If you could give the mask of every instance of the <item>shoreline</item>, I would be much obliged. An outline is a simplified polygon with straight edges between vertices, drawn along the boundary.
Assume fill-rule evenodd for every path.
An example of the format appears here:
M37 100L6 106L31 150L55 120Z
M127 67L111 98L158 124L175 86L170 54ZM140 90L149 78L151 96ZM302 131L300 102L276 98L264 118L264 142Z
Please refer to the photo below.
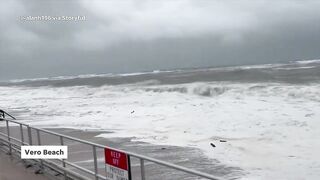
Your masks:
M128 151L140 154L172 163L204 172L228 179L233 178L239 179L244 176L245 173L240 168L234 167L227 167L216 160L207 158L201 150L196 148L173 146L161 145L157 145L141 142L131 141L131 138L109 138L95 137L101 133L101 131L87 131L65 128L45 128L47 129L62 134L74 137L99 144L104 144L114 148L122 149ZM93 170L93 164L91 147L72 141L66 140L64 145L68 145L69 151L68 161L75 163L83 167ZM187 174L160 166L149 162L145 162L146 176L147 179L194 179L194 177ZM43 133L41 136L42 145L58 145L60 142L57 137ZM140 177L140 165L136 158L131 158L131 168L133 177ZM99 173L104 174L104 158L103 149L97 149ZM20 139L20 132L18 127L11 127L10 130L11 135ZM34 143L37 142L36 134L33 132L33 137ZM4 130L4 127L0 127L0 130Z

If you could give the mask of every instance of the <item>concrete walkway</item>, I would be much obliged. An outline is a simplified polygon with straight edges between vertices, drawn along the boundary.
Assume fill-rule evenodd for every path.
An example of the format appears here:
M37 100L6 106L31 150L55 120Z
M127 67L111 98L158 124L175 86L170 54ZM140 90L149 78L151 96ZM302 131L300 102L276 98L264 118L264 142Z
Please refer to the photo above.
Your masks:
M47 180L52 179L44 175L38 174L40 175L35 174L34 172L35 170L31 168L25 168L23 164L18 160L6 154L2 151L0 151L0 180L22 180L26 179L33 180Z

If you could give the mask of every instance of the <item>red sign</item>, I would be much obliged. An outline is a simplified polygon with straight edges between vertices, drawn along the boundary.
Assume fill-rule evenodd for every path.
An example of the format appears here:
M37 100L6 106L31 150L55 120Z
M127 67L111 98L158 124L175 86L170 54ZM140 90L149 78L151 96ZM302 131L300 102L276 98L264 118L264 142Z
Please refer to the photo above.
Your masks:
M127 154L117 151L107 148L105 148L105 163L121 169L128 171L128 158Z

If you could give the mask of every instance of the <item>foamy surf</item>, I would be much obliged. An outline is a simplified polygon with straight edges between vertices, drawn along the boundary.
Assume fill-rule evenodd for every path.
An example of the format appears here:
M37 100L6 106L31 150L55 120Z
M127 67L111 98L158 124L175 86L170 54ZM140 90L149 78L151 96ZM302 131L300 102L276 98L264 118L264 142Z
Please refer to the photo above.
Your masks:
M180 72L169 76L176 79L177 83L165 83L139 76L139 82L130 82L119 84L106 84L98 86L79 85L55 86L57 85L39 86L25 84L21 85L0 86L1 106L18 115L19 119L36 126L48 127L102 130L114 133L102 133L98 136L107 138L116 137L131 137L135 141L141 141L155 144L174 145L199 148L209 157L218 160L224 164L241 168L248 173L243 179L307 179L317 179L320 175L320 146L319 140L320 116L320 83L316 81L310 81L295 83L290 83L274 81L252 82L230 81L192 81L185 83L180 83L180 78L206 75L208 70L197 70L195 75L195 71ZM295 78L295 73L302 73L301 79L307 79L307 77L318 78L316 72L309 69L302 69L284 70L278 69L280 75L290 78ZM74 83L68 79L62 83ZM267 70L274 70L274 67L268 67ZM257 69L262 72L267 69ZM164 75L159 73L156 77ZM215 144L214 148L210 143Z

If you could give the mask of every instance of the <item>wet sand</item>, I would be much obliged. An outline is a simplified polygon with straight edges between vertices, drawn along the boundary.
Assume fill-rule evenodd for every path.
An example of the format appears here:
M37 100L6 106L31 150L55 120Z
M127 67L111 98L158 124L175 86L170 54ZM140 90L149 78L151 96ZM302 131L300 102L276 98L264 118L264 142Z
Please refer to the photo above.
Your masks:
M241 177L245 174L242 170L236 167L228 167L213 159L208 159L199 149L187 147L156 145L140 142L135 142L131 141L131 138L113 138L109 139L97 137L96 136L103 132L95 131L85 131L70 129L58 129L48 129L59 133L78 138L99 144L121 149L151 157L194 169L205 172L228 179L232 179ZM89 169L93 170L93 162L92 147L74 141L66 140L63 142L69 147L69 154L68 161ZM158 165L149 162L145 162L146 179L161 180L190 179L202 179L187 174ZM45 133L41 133L41 145L47 145L60 144L60 138ZM133 180L140 179L140 167L139 161L135 158L131 158L131 161ZM105 170L103 149L98 148L97 151L99 173L104 174ZM20 139L20 130L16 127L11 127L11 135ZM37 145L37 137L35 132L33 132L33 144ZM0 128L0 132L5 132L4 128ZM25 140L28 141L26 137L27 133L24 131ZM19 168L13 171L20 171Z

